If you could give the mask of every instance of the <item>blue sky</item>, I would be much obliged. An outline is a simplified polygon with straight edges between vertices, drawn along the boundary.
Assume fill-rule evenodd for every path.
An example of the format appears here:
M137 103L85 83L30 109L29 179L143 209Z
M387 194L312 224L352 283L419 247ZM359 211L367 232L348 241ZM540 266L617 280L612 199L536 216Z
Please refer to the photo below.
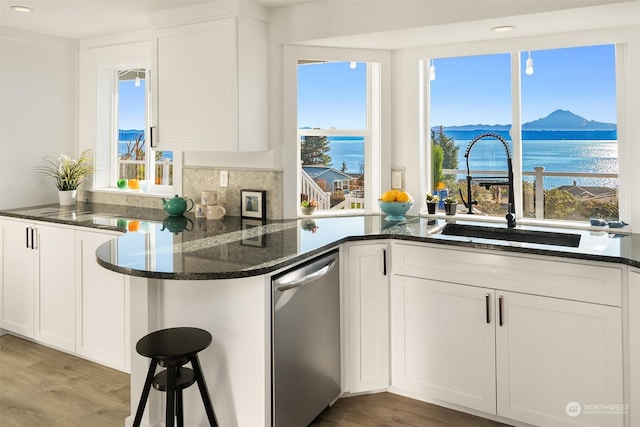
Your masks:
M522 69L522 121L527 122L541 118L558 109L568 110L589 120L616 123L615 92L615 49L613 45L532 51L531 56L534 61L534 75L524 75L527 52L521 53ZM471 124L511 124L511 112L510 54L503 54L435 59L436 79L431 82L431 124L445 126ZM357 129L365 127L365 67L362 63L354 70L349 68L348 62L298 66L299 127L308 127Z
M522 122L529 122L545 116L558 109L568 110L587 119L612 123L616 123L615 94L615 50L613 45L532 51L534 75L526 75L524 71L528 52L521 52ZM511 124L511 100L510 54L505 54L435 59L436 79L431 82L431 125L498 124Z
M350 69L350 62L330 62L310 65L302 65L298 67L298 127L317 127L325 129L332 127L343 129L364 129L366 125L366 64L358 63L355 69Z
M140 130L145 128L144 114L145 110L145 102L146 80L141 78L141 83L139 87L135 87L133 80L120 82L119 89L119 107L118 128L124 130L136 129Z

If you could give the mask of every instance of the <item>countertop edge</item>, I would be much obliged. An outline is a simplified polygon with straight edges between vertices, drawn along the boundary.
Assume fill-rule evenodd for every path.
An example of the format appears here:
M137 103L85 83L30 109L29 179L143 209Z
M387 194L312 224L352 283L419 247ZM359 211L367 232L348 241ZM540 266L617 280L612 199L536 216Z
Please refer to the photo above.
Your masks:
M141 270L115 265L103 260L97 253L96 257L98 264L107 269L116 272L132 276L158 279L181 280L213 280L251 277L267 274L308 259L340 245L345 242L354 242L372 240L386 240L405 241L504 252L600 262L625 265L635 268L640 268L640 260L634 260L621 255L606 255L564 251L542 248L527 248L485 243L435 239L431 239L427 237L406 235L391 233L374 233L368 234L346 236L335 241L309 251L242 270L221 272L201 272L181 273ZM80 228L126 233L127 230L116 226L37 216L7 211L0 211L0 218L4 217L23 220L65 225ZM52 205L42 205L42 207L49 207Z

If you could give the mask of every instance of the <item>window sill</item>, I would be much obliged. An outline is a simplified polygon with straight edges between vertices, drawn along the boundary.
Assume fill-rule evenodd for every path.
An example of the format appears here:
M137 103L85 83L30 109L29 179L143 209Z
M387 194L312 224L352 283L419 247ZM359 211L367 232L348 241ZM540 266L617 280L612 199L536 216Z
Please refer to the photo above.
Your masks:
M86 190L90 192L115 194L132 195L146 197L153 197L158 198L162 197L173 196L174 194L172 189L161 189L153 188L148 192L144 192L140 190L122 189L114 188L102 188L98 189L92 189Z
M298 212L298 219L309 219L326 217L349 216L358 216L365 215L364 209L342 209L340 210L316 210L313 214L309 215L302 214L301 212Z

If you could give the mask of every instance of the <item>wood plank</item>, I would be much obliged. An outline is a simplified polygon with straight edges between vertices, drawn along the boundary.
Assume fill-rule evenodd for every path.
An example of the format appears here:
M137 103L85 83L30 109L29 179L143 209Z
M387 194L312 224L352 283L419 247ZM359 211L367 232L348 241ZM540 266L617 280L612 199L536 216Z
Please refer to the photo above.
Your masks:
M0 426L5 427L122 427L130 409L129 396L129 375L71 355L10 335L0 336ZM339 426L344 427L368 427L396 425L422 427L506 427L506 425L389 393L379 393L339 399L332 407L327 409L311 425L315 427Z

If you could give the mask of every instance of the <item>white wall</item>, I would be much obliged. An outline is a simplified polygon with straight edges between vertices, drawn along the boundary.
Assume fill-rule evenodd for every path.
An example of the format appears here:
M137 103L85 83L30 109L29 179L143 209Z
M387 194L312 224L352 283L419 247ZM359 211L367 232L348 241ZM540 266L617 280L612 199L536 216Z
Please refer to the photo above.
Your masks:
M0 209L4 209L58 202L57 190L53 179L46 179L34 172L33 167L43 164L42 156L51 156L56 160L60 152L75 155L77 147L77 68L78 46L77 41L2 27L0 31L0 151L1 155L0 180Z

